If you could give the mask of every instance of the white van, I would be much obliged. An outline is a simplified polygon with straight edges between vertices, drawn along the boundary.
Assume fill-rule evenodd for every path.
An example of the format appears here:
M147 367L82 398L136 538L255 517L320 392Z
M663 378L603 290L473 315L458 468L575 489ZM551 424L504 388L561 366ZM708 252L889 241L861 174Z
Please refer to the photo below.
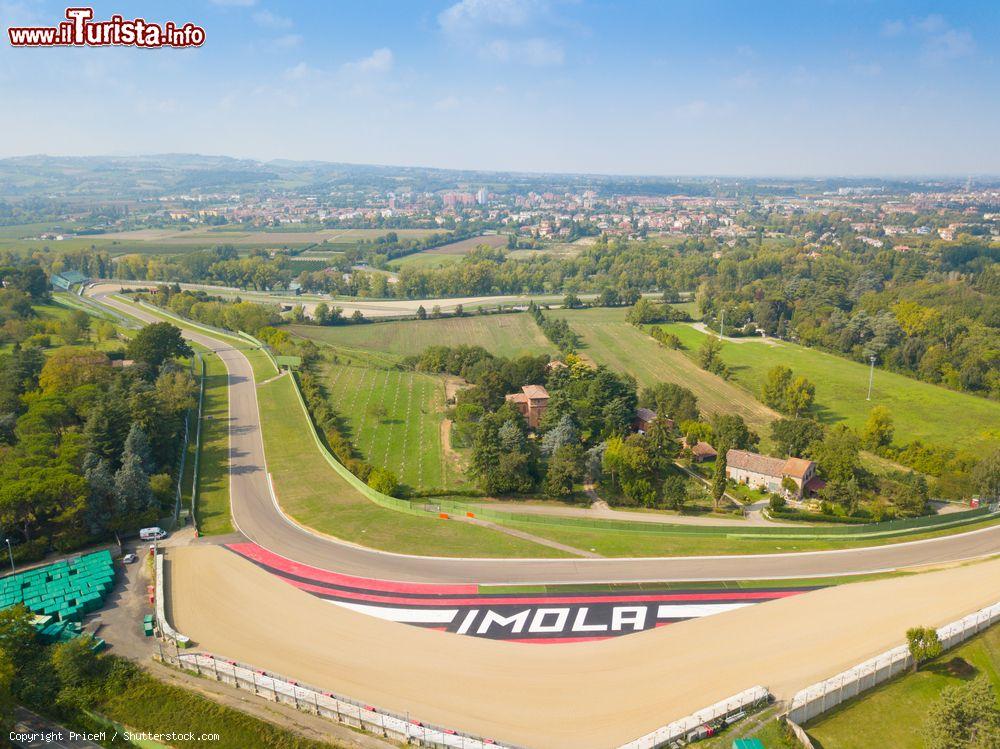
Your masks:
M164 538L168 535L161 527L148 527L140 530L139 534L141 541L159 540Z

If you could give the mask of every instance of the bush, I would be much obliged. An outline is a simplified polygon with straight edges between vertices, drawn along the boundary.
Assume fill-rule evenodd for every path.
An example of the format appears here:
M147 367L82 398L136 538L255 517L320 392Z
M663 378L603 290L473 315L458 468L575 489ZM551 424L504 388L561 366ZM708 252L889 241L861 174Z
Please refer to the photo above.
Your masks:
M786 500L783 496L776 494L772 494L769 501L769 508L772 513L783 510L787 504Z

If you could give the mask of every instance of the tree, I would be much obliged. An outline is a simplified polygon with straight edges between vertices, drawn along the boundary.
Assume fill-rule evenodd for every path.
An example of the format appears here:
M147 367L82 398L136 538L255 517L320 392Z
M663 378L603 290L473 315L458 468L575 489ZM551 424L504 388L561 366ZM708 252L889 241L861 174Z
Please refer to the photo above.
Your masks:
M90 489L84 516L84 521L90 534L95 537L101 535L110 528L114 509L115 483L114 476L110 469L108 462L100 457L95 464L86 471L85 475Z
M97 658L91 647L91 641L89 637L79 636L58 644L53 647L51 654L52 665L60 681L64 686L75 687L79 686L93 678L97 672L98 663Z
M16 699L14 693L14 684L16 673L13 660L5 649L0 648L0 725L5 727L10 726L13 710L16 705Z
M690 389L673 383L660 382L652 386L644 388L640 393L638 401L639 405L656 411L659 416L672 418L676 423L698 419L699 413L697 405L697 397Z
M876 451L891 444L894 434L894 427L890 412L885 406L877 405L870 410L861 434L861 442L866 449Z
M39 647L37 639L37 632L33 625L34 613L21 602L0 610L0 650L12 660L15 670L21 670L34 655Z
M989 499L995 499L1000 498L1000 449L999 447L978 462L973 470L972 475L973 484L981 495Z
M664 504L667 508L675 510L679 512L683 510L687 497L687 483L683 476L675 473L670 475L664 480L662 488L662 495Z
M787 390L792 381L793 373L791 369L784 365L778 365L768 370L761 391L761 400L767 405L780 411L785 411L785 398Z
M779 419L772 422L770 428L772 437L780 453L790 457L800 457L806 455L811 445L823 439L824 433L822 426L812 419L794 418L790 419Z
M172 358L192 355L192 350L183 339L179 328L168 322L160 322L147 325L139 330L129 344L127 350L128 358L147 363L154 369L158 369L165 361Z
M827 431L823 440L812 447L813 458L818 464L820 470L827 479L836 482L845 483L856 478L859 466L860 443L858 437L847 425L837 424Z
M799 376L789 386L786 392L785 401L785 408L786 412L797 418L801 414L809 410L814 402L815 396L815 387L813 383L803 376Z
M152 474L155 468L152 458L150 443L145 433L137 423L133 423L126 438L123 449L124 454L128 454L135 455L139 460L140 465L145 473Z
M151 488L148 474L143 470L139 456L127 452L123 457L122 464L115 476L115 496L118 513L124 518L128 518L130 522L140 515L153 508L155 503Z
M41 370L38 383L45 393L65 393L85 384L105 385L110 382L112 375L111 364L107 355L101 351L80 347L68 346L57 349L49 356Z
M700 367L723 378L728 378L730 373L728 368L721 358L721 352L723 348L722 340L715 336L707 336L698 351L698 362Z
M541 454L547 457L552 455L563 446L579 442L579 431L576 426L571 415L567 413L561 416L556 426L546 432L541 441Z
M583 456L581 447L577 444L568 443L560 446L556 449L550 458L543 486L543 490L546 496L557 499L565 498L572 495L575 484L581 477L581 467Z
M416 311L416 315L418 319L423 320L427 319L427 312L423 305L419 305Z
M711 488L714 509L718 509L720 503L725 493L727 485L727 463L725 451L720 451L716 459Z
M575 309L583 306L582 302L577 294L573 292L568 292L564 298L563 303L563 307L569 309Z
M926 749L996 749L1000 744L1000 710L997 705L997 696L987 676L981 675L969 682L946 686L928 712L924 728L924 738Z
M657 322L664 318L664 311L666 308L662 305L658 305L645 298L640 298L626 314L626 320L636 326Z
M314 318L317 324L323 326L327 325L329 323L330 309L329 305L325 302L321 302L314 308Z
M759 444L759 437L756 433L749 429L741 416L737 414L716 414L711 420L711 426L715 448L722 456L730 449L751 450Z
M390 470L379 467L374 467L371 471L368 476L367 482L369 486L380 493L392 496L395 494L398 488L398 482L395 475Z
M942 646L936 629L929 627L912 627L906 631L907 644L913 661L913 671L917 670L922 662L934 658L941 654Z

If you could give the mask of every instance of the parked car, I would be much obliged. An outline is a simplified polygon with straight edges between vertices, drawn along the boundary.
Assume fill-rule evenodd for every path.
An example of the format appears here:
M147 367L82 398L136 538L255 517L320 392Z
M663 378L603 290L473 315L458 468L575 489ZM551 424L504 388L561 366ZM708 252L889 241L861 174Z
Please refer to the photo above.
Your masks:
M124 564L131 564L136 562L138 558L136 554L132 553L128 553L123 556L122 560Z
M139 535L140 539L144 541L157 540L164 539L167 535L166 531L159 527L148 527L140 530Z

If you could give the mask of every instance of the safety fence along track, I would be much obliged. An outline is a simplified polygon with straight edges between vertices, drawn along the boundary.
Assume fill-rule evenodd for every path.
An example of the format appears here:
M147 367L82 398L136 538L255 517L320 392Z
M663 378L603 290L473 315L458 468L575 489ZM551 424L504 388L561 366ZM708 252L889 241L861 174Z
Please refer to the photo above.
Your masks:
M913 663L908 647L903 645L884 652L824 681L805 688L794 695L790 701L787 718L798 724L803 724L863 692L888 680L912 667ZM944 651L966 640L1000 620L1000 603L996 603L956 621L943 626L937 630Z
M207 653L162 652L163 660L172 665L253 693L271 701L291 705L300 710L328 718L353 727L397 741L424 747L470 749L515 749L514 745L507 745L488 739L473 737L448 729L424 724L407 716L402 716L302 684L295 681Z

